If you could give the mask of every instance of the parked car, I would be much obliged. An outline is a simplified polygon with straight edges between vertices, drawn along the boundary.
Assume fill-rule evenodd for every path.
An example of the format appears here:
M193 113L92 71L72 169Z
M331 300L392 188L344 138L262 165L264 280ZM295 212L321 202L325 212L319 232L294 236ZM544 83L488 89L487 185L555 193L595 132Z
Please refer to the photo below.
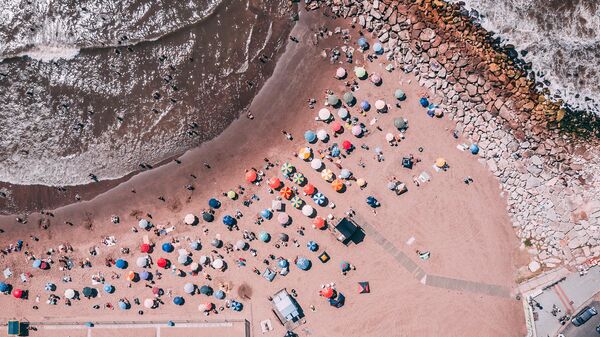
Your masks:
M573 325L577 326L581 326L582 325L595 315L599 314L598 313L595 307L586 306L578 313L574 316L573 315L572 321Z

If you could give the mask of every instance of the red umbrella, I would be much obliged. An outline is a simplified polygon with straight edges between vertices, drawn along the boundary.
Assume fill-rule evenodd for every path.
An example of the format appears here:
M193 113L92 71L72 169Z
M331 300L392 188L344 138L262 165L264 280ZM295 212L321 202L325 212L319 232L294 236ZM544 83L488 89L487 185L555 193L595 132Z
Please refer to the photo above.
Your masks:
M149 244L145 243L140 246L140 251L143 253L149 253L151 250L151 246Z
M343 140L342 147L346 150L348 150L352 148L352 143L346 140L344 142Z
M329 298L333 297L334 293L334 291L331 287L327 287L327 288L321 290L320 292L321 296L322 296L329 299Z
M290 187L286 186L280 190L280 194L283 198L287 199L291 199L290 198L292 194L292 191Z
M154 287L152 288L152 292L154 295L158 295L160 292L160 288L156 287Z
M24 291L22 289L16 288L18 289L14 289L12 293L15 298L22 298L24 294Z
M269 187L273 189L277 189L281 185L281 181L280 179L276 177L273 177L269 179L268 183Z
M157 261L157 265L162 268L165 268L168 264L168 260L164 258L159 258Z
M308 195L311 195L315 193L315 189L314 185L310 184L306 184L308 185L304 186L303 191L305 193Z
M325 226L325 222L324 218L318 216L313 220L313 224L316 229L323 229Z
M257 177L257 172L254 170L249 170L248 172L247 170L245 177L247 182L251 183L255 181L256 181Z

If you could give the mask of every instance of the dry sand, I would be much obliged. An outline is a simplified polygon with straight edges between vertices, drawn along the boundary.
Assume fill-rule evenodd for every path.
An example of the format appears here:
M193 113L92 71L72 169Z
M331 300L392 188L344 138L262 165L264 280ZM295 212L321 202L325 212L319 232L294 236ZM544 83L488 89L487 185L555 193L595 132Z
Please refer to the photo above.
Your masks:
M331 78L337 66L318 56L324 46L340 43L337 34L314 47L310 39L319 21L315 13L302 13L302 19L292 32L302 42L289 44L275 71L251 106L255 119L240 118L218 137L181 157L182 164L171 163L137 176L92 200L56 210L47 231L37 229L39 214L31 215L26 225L15 224L13 218L1 218L2 246L21 238L28 241L31 233L40 236L41 242L31 243L33 252L40 256L44 249L66 241L72 244L80 258L89 257L86 250L93 245L101 246L100 256L90 258L95 268L71 270L74 283L66 285L59 281L63 274L55 265L50 271L33 271L22 255L13 253L2 261L2 266L11 266L14 272L31 271L34 275L29 284L21 285L13 278L12 285L30 290L28 301L18 300L8 296L0 297L0 304L12 308L0 314L2 320L13 318L35 321L83 321L93 320L248 319L254 336L260 334L259 321L269 318L276 330L266 336L281 336L284 332L272 313L267 298L281 288L296 289L307 322L295 331L301 335L327 336L521 336L525 333L521 302L514 299L516 267L523 264L496 180L470 153L456 150L456 145L466 141L452 139L452 124L446 120L429 118L417 103L422 88L398 71L386 73L377 61L367 64L367 71L379 73L384 79L381 88L361 80L358 100L384 98L393 106L393 91L400 86L409 96L400 109L393 107L389 113L380 115L370 111L365 122L376 116L383 133L370 126L371 134L359 140L347 132L328 143L351 140L358 148L341 164L369 183L363 191L354 184L343 193L336 194L307 163L291 156L304 143L303 130L325 127L313 119L322 104L325 88L331 89L341 96L344 84ZM198 304L209 299L202 295L186 296L186 305L178 307L165 298L166 305L138 317L136 306L130 311L93 310L91 306L109 301L115 304L120 297L150 297L151 291L139 283L127 289L123 271L102 266L106 257L119 257L119 247L128 246L134 253L126 259L134 265L143 233L130 233L129 228L137 224L136 215L150 213L154 224L177 226L177 230L166 237L151 236L159 245L174 236L200 238L204 246L194 257L211 252L210 240L218 233L226 241L234 242L242 237L242 232L226 230L219 219L225 214L234 214L237 208L244 213L239 228L257 232L265 230L276 236L283 231L300 242L300 247L273 248L273 243L251 242L251 247L258 249L258 259L246 252L235 252L224 257L230 267L224 272L209 271L214 281L205 281L201 276L178 278L165 271L158 285L181 296L183 283L209 284L216 288L219 281L231 283L233 289L227 297L240 299L235 289L244 282L252 288L251 300L242 300L245 309L239 314L227 309L222 313L205 317L197 309ZM342 246L329 232L313 230L308 219L288 205L294 223L284 230L274 220L266 221L260 227L254 224L254 215L272 202L265 186L249 186L243 182L245 168L262 166L264 158L291 162L338 206L334 209L315 207L321 217L331 213L339 218L351 206L369 227L365 240L358 245ZM101 270L117 291L98 299L77 301L70 307L39 304L40 310L31 309L37 293L45 300L43 285L49 279L57 283L59 296L68 287L79 289L90 284L90 275ZM289 276L277 276L271 284L252 272L252 267L265 268L261 261L269 253L292 260L299 255L311 258L312 270L304 272L292 265ZM223 204L214 223L187 227L181 222L185 214L192 213L198 216L211 196L219 196ZM400 115L408 117L410 127L399 147L389 147L384 140L385 133L393 131L393 119ZM346 296L346 305L339 309L331 307L317 294L321 284L336 282L336 288ZM262 199L247 208L219 195L243 183L247 191L242 197L255 193ZM315 240L333 258L324 265L306 247L307 240ZM397 197L385 188L391 175L407 183L408 193ZM413 260L423 273L412 274L393 256L395 247ZM410 152L423 160L411 171L401 167L400 158ZM438 276L455 279L458 290L428 285ZM432 163L440 156L445 157L451 168L445 172L433 172ZM416 188L411 177L425 170L431 175L431 181ZM374 195L382 204L375 216L364 201L367 195ZM107 248L98 242L108 234L117 236L118 246ZM340 275L339 264L344 259L358 268L344 276ZM357 281L370 281L371 294L357 294ZM382 147L386 161L379 163L373 158L375 146ZM432 251L428 261L418 260L416 249ZM157 250L151 255L155 261L160 255L176 261L176 253L166 254ZM316 97L319 103L314 111L306 108L306 99ZM239 269L233 261L239 257L247 258L248 266ZM502 295L489 295L479 289L487 289L491 283ZM282 128L292 132L295 138L291 143L281 135ZM120 215L121 225L110 224L111 214ZM391 242L382 245L375 237L374 230ZM296 228L301 225L307 228L305 236L296 235ZM470 175L475 183L465 186L462 179ZM113 271L122 276L118 280L109 280ZM325 160L328 167L338 174L340 170ZM188 192L184 186L191 183L197 188ZM370 145L369 152L360 148L360 143ZM357 167L362 157L367 168ZM311 146L314 150L325 147L320 143ZM406 243L410 237L416 238L412 246ZM65 336L43 332L40 336ZM210 229L207 237L201 229L205 226ZM156 199L160 195L166 197L166 203ZM64 224L67 220L74 222L73 228ZM204 168L203 162L210 163L211 169ZM223 302L211 299L220 307Z

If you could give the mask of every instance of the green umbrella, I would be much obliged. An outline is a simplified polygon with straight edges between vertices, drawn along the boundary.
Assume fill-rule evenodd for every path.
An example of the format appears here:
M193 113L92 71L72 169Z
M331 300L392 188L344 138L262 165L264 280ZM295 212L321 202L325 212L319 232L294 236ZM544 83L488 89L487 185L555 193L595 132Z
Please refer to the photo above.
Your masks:
M401 130L407 128L407 123L404 118L398 118L394 119L394 125L397 129Z
M354 95L350 92L345 92L343 96L343 100L347 103L345 104L352 104L355 100L355 99Z
M302 184L305 180L305 178L303 174L298 172L294 174L292 178L293 182L297 184Z
M361 67L356 67L355 69L355 73L358 78L362 79L366 77L367 76L367 72L366 72L365 68Z
M333 95L328 95L327 101L328 99L328 104L332 106L336 106L339 102L339 98L335 95L331 94Z

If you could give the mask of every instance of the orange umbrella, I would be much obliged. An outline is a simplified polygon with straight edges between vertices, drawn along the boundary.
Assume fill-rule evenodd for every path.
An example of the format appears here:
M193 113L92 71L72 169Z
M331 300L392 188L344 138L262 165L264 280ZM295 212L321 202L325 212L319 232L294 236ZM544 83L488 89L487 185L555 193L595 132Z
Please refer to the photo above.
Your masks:
M303 191L305 193L308 195L311 195L315 193L315 189L314 185L310 184L306 184L308 185L304 186Z
M323 229L325 226L325 219L321 217L317 216L313 221L314 228L319 229Z
M286 199L290 199L292 194L292 191L290 187L286 186L280 190L280 195L284 198Z
M340 191L341 191L344 185L342 181L339 179L335 179L331 184L335 191L339 192Z
M250 170L246 172L245 177L247 182L251 183L255 181L256 181L257 177L257 172L254 170Z
M268 183L269 187L273 189L277 189L281 185L281 181L280 179L276 177L273 177L269 179Z
M325 288L320 291L320 295L328 299L334 296L334 290L330 287L326 287L328 288Z
M135 280L137 275L136 274L134 271L129 271L127 276L127 280L130 281L131 281Z

